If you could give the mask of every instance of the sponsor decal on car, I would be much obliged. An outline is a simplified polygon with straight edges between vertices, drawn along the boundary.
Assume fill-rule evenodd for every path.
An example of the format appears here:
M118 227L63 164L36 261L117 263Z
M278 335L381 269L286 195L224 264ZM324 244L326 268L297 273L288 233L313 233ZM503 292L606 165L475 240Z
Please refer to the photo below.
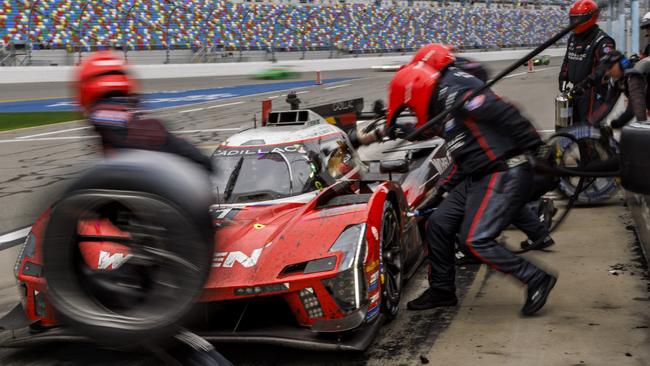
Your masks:
M379 260L376 260L371 262L366 265L366 272L368 272L368 273L378 268L379 264Z
M439 158L434 158L430 160L431 164L434 166L438 173L442 173L443 172L448 168L451 163L450 157L446 156L445 157Z
M215 252L214 255L212 265L213 268L232 268L235 263L239 263L242 267L248 268L252 267L256 265L262 252L264 248L259 248L252 251L250 257L241 251L223 252Z
M295 145L278 146L274 147L248 148L231 148L219 149L214 152L214 156L231 156L254 155L263 155L271 153L304 153L306 152L303 146L299 144L293 144Z
M99 252L99 256L97 268L100 269L111 269L115 270L122 266L132 255L129 254L125 255L122 253L111 253L103 250Z
M377 228L374 226L372 226L371 229L372 234L375 240L379 240L379 234Z

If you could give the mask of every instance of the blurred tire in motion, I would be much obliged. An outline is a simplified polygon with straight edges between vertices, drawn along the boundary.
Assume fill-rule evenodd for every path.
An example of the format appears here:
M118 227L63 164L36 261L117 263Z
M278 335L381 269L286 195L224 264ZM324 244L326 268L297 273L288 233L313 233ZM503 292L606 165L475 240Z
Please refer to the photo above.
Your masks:
M209 270L214 245L209 207L212 202L210 177L195 164L179 157L164 153L145 151L127 151L90 169L69 189L55 206L46 230L43 246L44 274L48 282L49 298L58 318L75 331L95 339L100 344L119 347L131 347L160 340L177 330L176 324L185 314L200 295ZM89 248L111 246L119 255L103 267L87 259ZM88 227L97 226L97 235L88 234Z

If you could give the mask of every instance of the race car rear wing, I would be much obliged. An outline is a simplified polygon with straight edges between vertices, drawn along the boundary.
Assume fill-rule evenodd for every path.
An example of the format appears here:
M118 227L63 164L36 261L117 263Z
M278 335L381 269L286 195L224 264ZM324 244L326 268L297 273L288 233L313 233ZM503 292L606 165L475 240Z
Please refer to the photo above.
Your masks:
M263 101L262 122L262 126L271 125L286 125L290 124L295 125L308 125L314 122L315 117L319 117L328 123L335 125L343 130L347 132L355 128L357 120L374 118L369 115L373 113L363 113L364 102L363 97L349 100L331 103L312 107L305 109L286 111L271 111L271 100Z

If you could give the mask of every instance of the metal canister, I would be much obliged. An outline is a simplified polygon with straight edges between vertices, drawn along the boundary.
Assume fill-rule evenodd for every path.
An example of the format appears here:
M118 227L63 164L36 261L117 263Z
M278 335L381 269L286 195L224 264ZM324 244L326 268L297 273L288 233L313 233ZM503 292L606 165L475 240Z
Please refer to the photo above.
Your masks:
M555 98L555 129L565 128L572 125L572 99L567 96L566 94L562 93Z

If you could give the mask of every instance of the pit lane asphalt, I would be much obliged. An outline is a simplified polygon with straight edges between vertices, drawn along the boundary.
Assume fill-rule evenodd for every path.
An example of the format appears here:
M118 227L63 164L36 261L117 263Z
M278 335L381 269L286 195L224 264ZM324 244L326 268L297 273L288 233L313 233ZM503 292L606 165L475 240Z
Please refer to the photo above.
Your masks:
M629 345L629 350L617 343L616 353L628 364L649 364L650 357L637 351L639 345L647 344L648 309L647 292L639 275L624 287L628 292L624 296L642 299L631 305L644 305L645 313L636 306L631 313L625 313L623 319L626 329L616 332L616 317L608 321L608 327L586 326L590 336L581 340L583 327L572 333L564 334L554 342L543 340L541 348L535 343L528 342L527 338L537 339L553 330L544 327L548 322L571 327L577 318L567 306L561 319L552 314L540 318L548 320L540 327L531 329L515 315L522 299L512 295L514 286L507 284L506 301L501 298L500 282L483 269L465 268L460 271L459 287L466 296L460 308L413 313L402 311L396 320L382 328L376 341L367 352L359 354L319 353L299 352L281 348L256 346L242 347L220 346L220 350L237 364L275 365L280 364L387 364L439 364L438 359L445 359L445 364L462 364L490 359L490 364L532 364L578 364L587 357L583 356L589 340L600 339L621 340ZM68 139L0 143L0 208L0 233L29 225L46 204L73 178L96 159L96 142L91 139ZM262 96L254 96L160 112L173 130L190 130L249 127L254 113L259 113ZM494 89L519 106L543 130L552 129L553 111L552 103L556 88L558 60L553 60L550 69L527 74L523 68ZM96 350L85 345L66 345L0 352L0 365L101 364L124 364L135 365L156 364L153 359ZM354 72L360 79L341 83L339 88L316 87L300 90L309 92L298 95L308 105L364 96L368 102L378 98L385 99L386 87L393 73ZM0 140L12 140L18 137L36 135L83 127L81 122L0 134ZM213 131L208 133L196 132L183 135L209 150L233 131ZM424 271L420 270L407 287L404 298L409 300L418 295L426 285ZM608 239L625 248L615 252L606 252L613 263L631 260L624 240L619 240L615 233ZM600 311L632 307L600 294ZM602 234L589 227L590 218L578 225L584 232L583 242L595 241ZM34 138L86 136L89 130L70 130ZM6 252L5 263L0 263L0 269L8 274L0 276L0 281L11 278L9 274L15 254ZM499 312L501 326L494 325L495 318L484 315L489 306L506 307L508 311ZM518 354L512 359L504 358L514 353L517 344L530 347L535 356ZM481 325L492 331L500 327L499 336L510 331L510 338L482 341L492 338L492 332L475 328ZM195 87L196 80L185 80L188 84L167 85L161 80L159 88ZM14 297L8 280L2 299L5 304ZM559 353L561 362L539 363L550 354ZM601 216L601 210L581 209L593 219ZM282 96L273 100L277 110L285 105ZM592 324L605 324L601 318L613 315L598 314ZM178 113L183 110L217 106L223 107ZM490 63L495 70L501 69L507 62ZM244 83L242 78L228 78L223 82ZM568 242L579 233L573 232L564 236ZM464 319L462 323L452 321L455 316ZM600 353L608 348L599 342ZM327 77L340 77L338 73L328 73ZM584 252L577 252L576 257L585 258ZM565 270L566 276L576 276L572 268L570 274ZM206 86L220 86L218 80ZM467 362L453 362L461 356ZM492 296L484 296L487 286ZM245 103L234 105L225 104L240 101ZM489 342L490 348L479 348ZM592 356L593 364L600 364Z

